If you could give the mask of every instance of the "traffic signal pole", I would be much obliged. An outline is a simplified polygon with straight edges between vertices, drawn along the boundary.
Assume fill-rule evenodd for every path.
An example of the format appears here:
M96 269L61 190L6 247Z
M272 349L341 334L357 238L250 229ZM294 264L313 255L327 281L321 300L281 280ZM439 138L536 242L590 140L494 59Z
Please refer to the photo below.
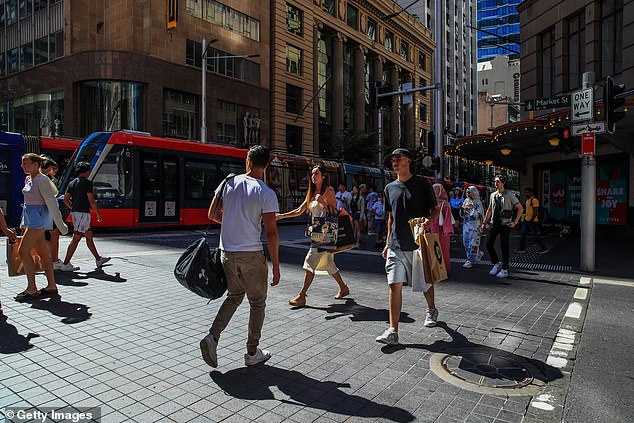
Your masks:
M588 272L595 272L596 222L596 161L594 155L584 155L581 160L581 204L580 227L581 231L580 262L580 270ZM594 84L594 72L585 72L583 75L583 89L593 88Z
M435 58L434 79L436 88L434 101L435 105L435 150L436 156L440 158L440 166L436 173L436 179L443 179L444 162L443 157L445 118L445 104L443 78L443 67L444 43L442 42L444 22L442 9L445 2L441 0L435 0L434 34L435 50Z

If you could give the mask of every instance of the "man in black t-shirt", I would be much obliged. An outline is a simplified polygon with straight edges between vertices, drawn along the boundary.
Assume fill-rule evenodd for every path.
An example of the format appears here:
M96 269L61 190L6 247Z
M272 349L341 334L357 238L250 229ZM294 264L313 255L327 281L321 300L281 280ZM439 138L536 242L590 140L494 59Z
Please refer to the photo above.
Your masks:
M71 216L73 223L73 238L68 248L64 262L59 268L61 271L72 271L79 270L79 267L73 266L70 261L82 237L86 235L86 243L89 249L95 258L96 266L100 267L111 259L108 257L104 257L100 256L94 243L92 230L90 226L91 220L90 209L92 208L96 214L98 222L102 222L102 217L94 197L93 190L93 182L87 179L90 174L90 164L86 162L79 162L75 169L78 176L69 183L67 190L64 196L64 203L71 211Z
M386 262L387 279L389 286L389 317L390 327L375 340L389 345L398 345L398 326L402 305L402 285L412 283L412 270L414 251L418 249L408 222L410 219L423 217L429 219L423 224L428 227L430 219L435 218L439 212L435 195L428 180L412 173L413 154L404 148L396 148L392 154L386 157L386 167L389 162L397 175L397 179L385 187L385 210L387 217L387 242L382 254ZM426 284L424 293L427 303L427 311L424 326L431 327L436 325L438 314L434 300L434 289L432 284Z

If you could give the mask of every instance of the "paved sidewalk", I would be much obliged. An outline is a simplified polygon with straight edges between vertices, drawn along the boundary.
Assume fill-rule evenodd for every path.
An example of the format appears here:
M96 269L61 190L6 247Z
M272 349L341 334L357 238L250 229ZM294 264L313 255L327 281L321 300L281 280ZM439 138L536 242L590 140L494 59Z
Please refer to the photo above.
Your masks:
M450 280L438 285L439 327L423 328L425 310L423 296L405 289L399 348L382 346L373 340L387 327L387 290L384 273L346 270L347 253L336 257L352 293L346 300L333 300L337 288L332 278L316 278L308 296L309 307L294 310L286 303L300 288L303 272L297 263L283 263L281 286L270 288L261 346L270 350L274 356L264 365L245 368L243 359L249 305L244 301L219 341L219 369L210 369L201 358L198 343L207 332L221 301L208 303L180 286L172 276L173 265L183 249L175 235L167 243L148 235L140 235L137 242L99 237L96 241L101 253L114 259L98 271L82 244L73 263L83 269L69 274L58 273L61 297L19 304L11 298L24 289L26 279L1 277L0 297L4 311L0 321L0 406L100 407L104 422L135 421L297 421L419 421L458 422L521 421L534 395L515 396L502 389L495 395L461 388L439 376L432 362L442 355L477 354L527 366L535 379L552 384L563 377L557 368L545 364L580 276L523 269L504 282L488 276L485 266L466 270L457 265ZM464 360L454 369L457 374L482 380L523 379L517 367L490 373L482 362L469 369ZM1 264L0 274L6 275L6 264ZM45 277L37 276L40 287Z

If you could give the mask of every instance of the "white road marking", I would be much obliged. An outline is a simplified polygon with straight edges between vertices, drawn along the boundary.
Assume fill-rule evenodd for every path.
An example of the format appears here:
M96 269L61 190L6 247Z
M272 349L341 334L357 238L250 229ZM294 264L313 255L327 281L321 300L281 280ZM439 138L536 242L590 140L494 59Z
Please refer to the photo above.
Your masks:
M630 287L634 287L634 281L622 280L605 279L601 278L595 278L594 281L595 284L599 284L617 286Z
M571 302L565 314L565 317L568 317L577 319L580 317L582 309L582 305L581 304L576 302Z
M588 291L588 289L584 288L577 288L574 295L574 298L578 300L583 300L587 299Z

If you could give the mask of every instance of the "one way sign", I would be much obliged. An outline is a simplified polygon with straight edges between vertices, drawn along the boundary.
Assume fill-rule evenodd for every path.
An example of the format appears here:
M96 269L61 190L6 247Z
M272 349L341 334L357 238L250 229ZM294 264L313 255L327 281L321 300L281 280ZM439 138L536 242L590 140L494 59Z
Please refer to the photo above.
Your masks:
M583 89L584 90L577 91L572 94L572 121L575 122L589 120L593 117L593 88Z

